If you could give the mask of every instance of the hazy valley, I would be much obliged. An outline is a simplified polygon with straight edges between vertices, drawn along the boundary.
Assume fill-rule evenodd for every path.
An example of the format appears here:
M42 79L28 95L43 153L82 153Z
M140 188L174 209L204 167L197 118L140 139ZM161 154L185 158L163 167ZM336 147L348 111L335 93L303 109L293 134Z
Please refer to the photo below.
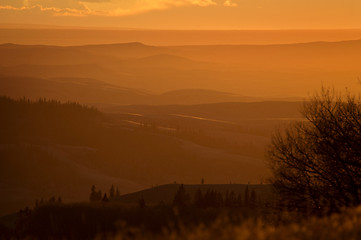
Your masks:
M361 60L361 40L325 41L302 43L287 42L283 44L271 39L269 44L158 45L151 46L138 42L109 44L77 45L72 46L0 44L0 188L3 196L0 200L0 216L11 214L27 206L31 206L38 200L59 196L70 207L56 206L50 210L66 212L90 207L85 211L100 211L102 205L88 205L90 188L94 185L99 189L107 190L111 185L116 186L120 193L119 204L137 205L141 198L151 206L156 206L149 214L160 209L175 218L178 213L164 206L172 205L173 198L183 184L193 200L197 194L197 190L220 195L227 199L231 192L245 198L246 192L254 190L258 198L259 215L265 208L265 216L277 222L273 208L266 208L274 201L269 180L271 173L265 154L270 145L272 135L293 123L307 121L302 112L311 95L323 87L331 86L343 92L347 90L352 94L360 92ZM256 205L239 205L223 201L220 207L241 209L246 216L250 216ZM116 203L103 209L128 217L134 209L119 213ZM207 208L198 212L202 218L219 216ZM78 208L77 201L86 204Z
M58 100L62 102L73 101L99 108L100 122L74 137L75 133L55 115L44 121L40 109L38 114L33 113L31 104L25 104L12 114L3 113L3 121L18 122L18 127L2 124L9 135L3 135L1 151L4 156L2 163L3 189L8 192L6 202L12 202L14 208L5 207L7 213L37 198L54 195L54 189L68 201L87 199L88 187L96 183L101 188L115 183L125 193L152 186L174 182L197 183L204 177L208 183L264 183L269 176L264 160L264 151L275 128L289 122L302 119L300 112L302 101L313 90L322 85L346 86L345 80L349 79L351 90L357 85L357 77L360 73L361 41L329 42L298 44L274 45L166 46L149 46L139 43L58 47L54 46L4 44L0 46L0 94L17 99L24 97L36 100L42 98ZM12 157L14 151L25 156L28 151L49 156L49 160L40 160L34 157L32 164L24 157ZM31 175L25 174L28 164L42 166ZM65 135L60 138L52 130L57 121ZM76 120L74 128L84 125L88 118ZM62 180L64 175L72 184L71 191ZM29 121L41 121L42 125L32 126ZM45 129L42 133L34 130L38 128Z

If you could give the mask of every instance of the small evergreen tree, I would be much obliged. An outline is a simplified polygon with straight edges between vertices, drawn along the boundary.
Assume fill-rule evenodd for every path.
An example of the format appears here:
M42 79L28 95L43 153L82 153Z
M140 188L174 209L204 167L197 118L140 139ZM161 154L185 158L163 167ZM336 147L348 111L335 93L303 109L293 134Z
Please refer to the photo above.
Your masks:
M249 195L249 189L247 184L244 195L244 205L245 207L249 207L250 196Z
M98 201L102 200L102 192L103 191L99 190L96 195L96 200L94 201Z
M114 200L115 196L115 189L113 184L112 184L110 189L109 192L109 200Z
M239 193L237 199L237 207L242 207L243 205L242 197L241 193Z
M97 200L98 194L97 194L95 185L92 185L91 190L90 197L89 195L89 200L92 202Z
M194 199L194 204L195 206L200 208L204 207L204 198L201 190L199 189L201 188L198 188L195 194Z
M102 199L102 202L108 202L109 200L109 198L108 198L106 193L105 193Z
M237 201L235 193L233 191L229 192L231 193L227 192L225 197L224 204L225 206L231 208L236 207L237 203Z
M256 203L257 199L255 190L253 189L252 188L250 199L250 206L251 208L255 208L256 207Z
M186 191L183 184L181 184L174 197L173 201L173 205L180 207L185 207L183 206L189 205L190 201L190 197L188 193Z
M120 192L117 186L115 194L115 200L119 200L120 198Z

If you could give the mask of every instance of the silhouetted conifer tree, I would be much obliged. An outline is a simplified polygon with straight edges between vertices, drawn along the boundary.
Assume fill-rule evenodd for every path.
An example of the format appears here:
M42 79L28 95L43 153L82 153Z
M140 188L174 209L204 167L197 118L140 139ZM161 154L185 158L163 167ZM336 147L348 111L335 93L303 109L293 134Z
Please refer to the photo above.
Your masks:
M190 202L190 197L188 193L186 191L183 184L181 184L174 197L173 201L173 205L180 207L183 207L189 204Z
M120 192L118 188L117 186L115 194L115 199L118 200L120 199Z
M97 195L96 200L97 201L103 200L102 199L102 195L103 197L102 192L100 189L99 192L98 190L96 197Z
M55 203L56 201L55 197L54 196L49 199L49 203ZM46 100L45 99L45 101L46 101Z
M249 189L247 184L244 195L244 205L245 207L249 207L250 196L249 195Z
M194 205L197 207L204 207L204 198L201 190L199 189L201 188L198 188L195 194L194 199Z
M257 196L256 198L256 193L254 189L252 189L250 199L250 206L251 208L255 208L256 207L256 203L257 199L256 200Z
M237 205L238 207L242 207L243 206L242 195L243 194L239 193L237 199Z
M231 192L227 192L225 197L224 204L227 207L232 208L237 206L237 201L235 193L232 190Z
M91 202L99 200L98 197L98 192L96 192L96 188L95 185L92 185L91 189L91 193L90 194L89 199Z
M115 196L115 189L113 184L112 184L110 189L109 192L109 200L114 200Z
M108 202L109 200L109 198L108 198L106 193L105 193L102 199L102 202Z
M222 206L223 204L223 198L222 194L213 190L207 190L206 194L204 196L204 203L205 207L210 207L217 208Z

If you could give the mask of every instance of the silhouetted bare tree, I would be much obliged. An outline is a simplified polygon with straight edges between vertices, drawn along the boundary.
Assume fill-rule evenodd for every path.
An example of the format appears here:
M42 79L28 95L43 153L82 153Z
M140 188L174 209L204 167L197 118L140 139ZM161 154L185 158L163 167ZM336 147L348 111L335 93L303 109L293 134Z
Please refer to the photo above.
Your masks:
M305 103L302 112L306 121L301 121L291 125L284 131L280 131L274 135L268 151L269 164L273 174L271 181L289 207L301 209L310 208L314 211L336 211L344 206L360 205L361 189L361 99L349 94L343 96L329 89L323 89L320 93L315 95L310 101Z

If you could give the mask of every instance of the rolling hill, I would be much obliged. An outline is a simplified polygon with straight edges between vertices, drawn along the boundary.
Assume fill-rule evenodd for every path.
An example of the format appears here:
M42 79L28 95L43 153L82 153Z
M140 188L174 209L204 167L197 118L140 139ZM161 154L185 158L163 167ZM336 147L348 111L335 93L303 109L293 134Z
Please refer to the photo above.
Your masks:
M193 126L194 133L183 132L182 128L188 129L188 121L177 121L180 128L177 132L164 130L161 122L154 127L141 126L130 121L124 116L104 113L72 103L62 104L58 102L41 100L34 102L24 99L17 101L1 97L0 111L2 115L0 129L1 188L4 195L0 202L0 206L7 206L0 209L1 214L9 213L32 203L37 199L60 195L66 201L82 201L88 198L90 186L94 184L103 189L113 184L120 188L121 193L131 192L154 185L176 182L197 183L203 177L207 183L258 183L269 173L261 156L256 152L262 152L262 146L268 141L266 137L244 134L242 128L233 142L226 142L220 133L227 131L222 124L216 123L210 128L221 132L205 132L206 134L199 132L197 125ZM37 166L35 170L29 171L32 166ZM230 146L238 151L233 151Z
M109 108L109 111L121 113L133 113L146 116L147 115L153 116L160 115L182 115L185 117L196 117L205 119L213 119L222 121L237 122L245 120L283 120L291 119L295 120L303 118L300 112L303 103L299 101L269 101L265 102L259 101L261 102L231 102L217 103L193 105L175 105L153 106L141 105L117 106Z
M167 54L171 54L173 51L165 47L150 46L139 42L131 42L129 43L107 44L99 44L79 46L70 46L69 48L86 52L97 55L115 56L120 59L144 58L149 57L156 55Z
M111 71L111 70L95 64L85 64L63 65L42 65L26 64L21 65L17 65L4 67L5 66L0 66L0 74L7 76L27 77L40 78L85 78L102 79L108 82L114 82L120 78L120 76Z
M170 105L174 104L187 105L202 104L222 102L249 102L262 101L266 100L265 98L249 97L225 92L202 89L184 89L168 92L161 94L156 94L136 89L126 88L83 76L92 76L97 74L102 75L102 71L97 71L100 69L94 68L94 74L87 74L86 68L89 66L79 67L79 71L76 71L77 66L54 66L42 69L41 66L24 65L19 67L4 68L0 69L0 73L3 72L17 75L0 75L0 95L5 95L15 98L27 97L33 99L42 98L55 99L63 101L73 101L96 106L108 111L114 111L114 105L133 105L137 104L158 105ZM76 74L68 74L66 70L70 71L75 70ZM77 75L80 77L66 77L71 75ZM290 100L286 98L278 100ZM53 77L57 75L61 77ZM292 100L300 100L296 98Z
M0 69L4 75L14 74L17 70L23 76L28 72L33 77L83 77L96 79L127 88L142 89L159 94L182 89L204 89L234 93L245 96L274 98L307 96L313 91L324 85L353 89L357 87L357 77L361 75L359 63L361 59L361 40L338 42L320 42L293 44L263 45L223 45L201 46L175 46L161 47L149 46L139 43L133 43L61 47L53 46L31 46L8 44L0 45L0 66L8 68ZM28 68L20 65L29 65L34 66L33 74ZM71 65L79 66L79 71L71 70ZM40 73L43 67L45 72Z
M129 204L137 204L139 200L143 198L147 204L154 205L162 203L165 204L172 204L175 195L181 184L170 184L155 186L149 189L142 190L137 192L126 194L121 196L119 200L121 202ZM246 187L248 187L250 191L255 190L259 200L268 198L272 192L272 187L269 185L257 184L259 185L251 184L193 184L185 184L184 186L185 190L191 197L193 199L196 192L199 188L203 194L209 190L213 190L220 193L224 195L227 193L233 192L237 195L239 194L243 195L245 191Z
M15 98L25 97L33 99L42 98L55 99L63 101L74 101L82 103L93 104L138 104L146 102L149 96L147 93L132 89L124 88L93 79L83 78L52 78L48 79L28 77L0 76L0 94Z

